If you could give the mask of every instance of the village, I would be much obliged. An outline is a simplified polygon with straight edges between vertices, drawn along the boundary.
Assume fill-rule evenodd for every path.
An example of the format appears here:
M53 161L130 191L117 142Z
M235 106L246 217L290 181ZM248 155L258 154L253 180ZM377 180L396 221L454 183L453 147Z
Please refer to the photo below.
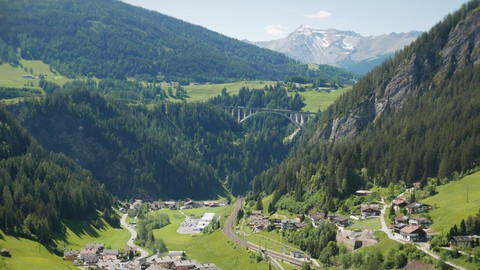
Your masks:
M101 243L90 243L79 251L64 251L64 260L70 261L82 269L98 269L105 270L109 269L122 270L194 270L216 270L220 269L216 265L211 263L203 264L193 260L186 259L186 251L171 251L166 254L156 254L146 258L136 258L140 255L135 247L127 247L123 250L109 249L105 248L105 244Z
M387 203L382 197L380 201L368 201L357 206L358 211L349 215L343 215L334 213L314 212L307 214L298 214L291 218L281 214L263 215L261 210L251 210L245 222L254 232L278 230L276 231L300 230L310 225L315 227L324 222L331 222L338 228L336 239L338 243L342 243L350 250L355 250L362 247L374 245L379 241L374 235L375 230L383 230L390 238L402 243L420 243L425 246L434 237L440 233L429 230L433 222L429 217L428 212L432 207L430 205L415 201L409 203L403 196L399 196ZM87 269L117 269L121 270L146 269L150 270L171 269L203 269L207 270L219 269L215 264L209 263L204 264L186 258L185 251L172 251L143 258L135 246L128 246L121 250L106 248L104 244L90 243L79 251L72 251L68 250L64 252L64 259ZM164 209L176 210L185 215L185 219L177 230L178 234L198 234L214 220L215 214L206 212L201 218L194 219L184 214L182 210L186 209L220 207L228 205L230 201L196 201L189 199L181 201L157 201L147 202L137 199L121 205L120 212L127 214L137 213L142 208L146 208L148 212ZM478 245L480 237L473 235L453 235L448 240L449 248L459 248ZM350 229L356 223L377 218L382 225L380 229ZM296 258L308 258L309 256L300 250L292 249L287 253ZM372 192L368 190L360 190L355 193L357 197L369 198ZM134 228L136 224L135 219L127 225ZM390 216L390 221L387 225L385 216Z
M370 246L376 244L379 240L373 235L376 230L384 231L391 239L403 243L419 243L430 249L428 242L440 233L430 229L433 222L429 217L428 213L432 206L417 201L409 202L405 199L399 196L389 203L384 201L383 197L381 201L365 203L358 205L359 212L352 213L348 216L339 214L319 212L311 212L307 215L297 214L295 218L289 219L284 215L272 214L274 215L262 215L262 211L258 210L252 210L248 220L248 225L252 228L254 232L277 230L299 230L310 224L315 227L322 222L332 222L338 229L336 239L338 243L344 243L350 250L354 250L364 246ZM444 248L449 250L478 245L480 237L476 235L451 235L448 239L448 246ZM381 229L365 228L367 229L350 229L354 223L377 218L382 225ZM366 190L358 190L355 195L362 198L371 195L372 191ZM387 224L385 221L385 215L390 216L391 221ZM297 256L306 256L303 254L295 254Z
M219 269L214 263L199 263L198 261L187 259L185 251L172 251L162 254L158 253L151 256L142 256L139 249L134 246L127 246L123 249L119 250L110 248L103 243L89 243L80 250L65 250L63 259L71 262L83 269L100 269L131 270L161 270L165 269L176 270L215 270ZM183 201L157 201L147 202L137 199L125 203L121 203L120 212L126 214L132 214L136 219L136 215L142 207L146 208L148 212L156 211L161 209L178 210L207 207L205 208L226 206L229 201L194 201L188 198ZM214 213L205 213L201 219L194 219L187 216L185 220L178 229L177 232L181 234L197 234L202 232L204 228L208 226L214 217ZM132 221L125 225L129 229L134 229L136 225L136 221Z

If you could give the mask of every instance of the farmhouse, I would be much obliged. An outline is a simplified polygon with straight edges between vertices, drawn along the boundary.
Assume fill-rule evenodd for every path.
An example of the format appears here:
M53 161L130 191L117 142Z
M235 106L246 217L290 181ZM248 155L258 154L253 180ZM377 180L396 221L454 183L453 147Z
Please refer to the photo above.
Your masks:
M175 201L165 201L164 203L165 207L173 210L180 208L178 206L178 203Z
M198 262L195 260L181 260L179 256L166 256L162 257L158 255L154 255L146 259L147 265L150 264L150 266L145 269L162 270L166 269L183 270L188 270L192 269L199 270L220 270L215 264L211 263L207 263L203 264ZM127 269L133 269L132 267Z
M371 216L380 216L381 213L380 208L378 204L362 204L361 207L361 214L364 219Z
M401 237L409 241L414 242L425 241L426 239L426 234L420 226L414 226L408 225L401 229L400 232Z
M102 243L90 243L85 246L85 249L95 250L96 253L99 253L103 252L104 248L105 245Z
M431 207L429 205L417 202L415 202L407 206L407 210L409 214L421 213L424 212L428 211Z
M372 191L368 190L357 190L356 193L357 196L367 196L371 195Z
M474 244L474 240L469 236L452 236L450 239L450 246L453 247L466 247L471 246Z
M5 257L11 257L10 250L6 248L3 248L0 252L0 256Z
M299 223L299 220L291 220L285 219L287 220L282 220L281 225L281 229L284 230L293 230L297 229L296 224Z
M275 214L273 215L269 218L270 224L279 225L281 225L282 220L286 220L288 218L284 215Z
M178 260L173 263L173 265L174 269L179 270L186 270L195 269L198 263L196 261L192 260Z
M407 216L401 216L399 217L395 217L393 221L394 224L397 225L408 225L409 223L409 217ZM415 225L413 224L412 224L410 225Z
M402 210L400 209L406 206L407 204L407 203L404 199L400 198L395 198L392 202L393 205L395 210L398 211Z
M64 260L71 261L73 262L77 257L78 253L78 251L75 251L67 250L65 251L64 252L64 257L63 255Z
M315 213L310 213L308 217L313 221L311 222L318 223L322 221L325 220L326 216L325 213L317 212L313 212Z
M255 230L262 230L268 227L269 223L268 215L267 217L265 217L257 213L261 211L256 212L256 210L254 210L250 216L250 220L249 226L254 227ZM254 211L255 213L254 215L253 213Z
M339 215L334 218L334 223L335 221L336 226L341 227L346 227L351 224L351 221L347 218L344 217L340 215Z
M422 226L420 227L425 228L431 225L432 221L429 219L425 217L414 217L409 220L409 224L411 225L418 226Z
M215 201L204 201L203 203L204 207L218 207L219 205L219 203Z

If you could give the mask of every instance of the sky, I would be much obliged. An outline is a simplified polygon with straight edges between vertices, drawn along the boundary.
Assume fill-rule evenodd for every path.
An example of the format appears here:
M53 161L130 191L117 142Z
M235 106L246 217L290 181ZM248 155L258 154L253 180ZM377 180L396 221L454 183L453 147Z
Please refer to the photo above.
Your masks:
M448 14L453 12L460 8L468 0L241 0L121 0L124 2L158 12L195 24L236 39L254 41L264 41L282 38L293 32L299 25L307 25L322 29L352 30L365 36L387 34L392 32L427 31Z

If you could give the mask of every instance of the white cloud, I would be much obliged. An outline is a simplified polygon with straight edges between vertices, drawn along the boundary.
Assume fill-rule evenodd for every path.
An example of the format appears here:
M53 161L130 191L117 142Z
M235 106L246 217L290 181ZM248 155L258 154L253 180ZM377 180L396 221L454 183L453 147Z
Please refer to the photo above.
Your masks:
M331 15L333 14L327 11L321 10L314 14L308 14L304 16L311 19L321 19L329 17L333 16Z
M271 35L281 35L286 33L286 30L289 29L285 26L279 24L277 25L270 25L266 27L265 28L266 32Z

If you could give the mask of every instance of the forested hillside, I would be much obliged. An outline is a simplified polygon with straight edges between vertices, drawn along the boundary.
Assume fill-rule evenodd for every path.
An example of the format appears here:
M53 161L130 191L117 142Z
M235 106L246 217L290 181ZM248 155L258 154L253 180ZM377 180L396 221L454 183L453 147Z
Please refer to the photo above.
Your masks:
M23 59L40 59L67 77L86 76L95 76L99 78L111 78L124 79L128 77L136 77L142 80L190 80L199 82L222 81L233 79L265 79L278 80L290 75L304 75L308 67L299 64L283 55L242 42L168 16L136 7L114 0L77 0L59 1L51 0L41 1L21 0L17 1L1 0L0 21L0 62L18 63L15 53L19 48Z
M246 105L250 106L292 109L300 109L303 105L300 95L288 96L285 88L278 86L257 90L241 89L238 96L224 93L207 104L167 103L157 103L153 108L149 109L142 105L127 105L121 101L103 96L99 93L100 85L92 81L66 83L60 90L38 102L34 101L16 107L15 110L24 124L41 144L49 150L66 154L88 170L114 194L122 198L140 197L145 198L205 198L224 193L224 186L235 194L244 194L250 187L252 178L261 171L282 161L287 155L293 143L284 143L283 139L289 135L294 129L290 122L282 117L265 115L256 117L241 126L227 111L209 104L224 105Z
M43 149L19 123L4 108L0 106L0 185L2 189L0 196L0 229L6 233L30 238L48 244L54 234L59 235L66 231L62 221L66 219L83 219L96 214L96 210L109 209L113 200L110 194L94 178L89 172L83 169L65 155L50 153Z
M304 211L312 207L335 209L339 204L338 199L349 195L359 188L368 188L375 184L385 186L402 181L408 184L419 181L424 185L428 177L453 178L470 170L479 165L480 157L480 63L480 1L472 1L434 27L411 45L361 79L352 89L327 109L317 128L305 136L297 152L280 165L267 171L256 178L253 184L254 194L275 192L273 204L281 200L295 199Z

